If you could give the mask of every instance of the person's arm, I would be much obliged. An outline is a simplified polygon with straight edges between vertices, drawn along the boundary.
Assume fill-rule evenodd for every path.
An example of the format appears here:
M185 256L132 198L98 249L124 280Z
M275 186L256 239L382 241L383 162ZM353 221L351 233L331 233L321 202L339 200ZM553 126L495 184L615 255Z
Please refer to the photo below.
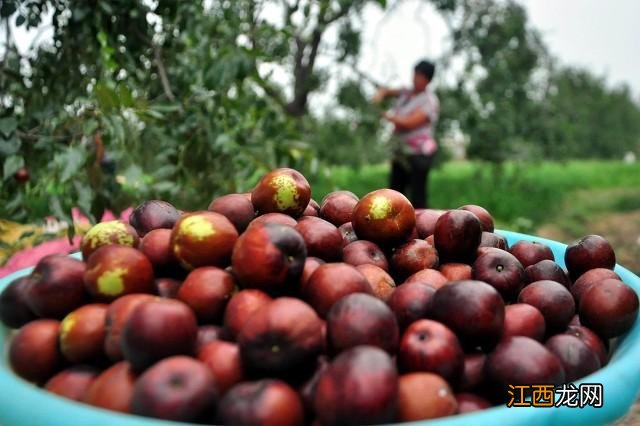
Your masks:
M421 126L429 122L429 117L425 111L421 108L417 108L408 115L404 116L398 116L393 114L389 112L384 112L383 117L395 125L397 130L402 131L409 131Z
M374 103L378 103L382 102L385 98L390 97L395 97L399 96L402 92L402 89L396 89L385 87L383 87L379 89L378 90L372 99L373 104Z

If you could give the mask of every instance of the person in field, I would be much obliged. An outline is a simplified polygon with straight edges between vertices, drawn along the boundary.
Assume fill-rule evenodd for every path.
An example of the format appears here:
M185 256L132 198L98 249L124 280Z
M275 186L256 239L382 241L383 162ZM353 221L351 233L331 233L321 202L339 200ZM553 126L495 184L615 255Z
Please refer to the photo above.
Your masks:
M414 66L413 87L406 89L380 88L372 100L377 103L381 102L388 97L396 97L396 102L391 110L383 112L382 117L394 125L392 142L393 147L389 188L405 193L415 208L428 208L428 175L438 148L434 135L435 126L437 122L439 113L439 100L429 86L435 74L435 64L426 60L422 60Z

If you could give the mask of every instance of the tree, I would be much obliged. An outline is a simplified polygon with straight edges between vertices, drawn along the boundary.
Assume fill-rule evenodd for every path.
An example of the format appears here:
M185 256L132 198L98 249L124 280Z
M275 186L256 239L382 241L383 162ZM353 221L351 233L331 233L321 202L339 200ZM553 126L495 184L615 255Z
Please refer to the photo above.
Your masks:
M640 150L640 107L626 87L609 88L604 80L583 69L562 66L557 59L551 56L536 30L530 27L525 9L514 1L478 0L443 1L436 3L449 26L452 38L452 48L443 59L445 72L455 72L455 64L462 64L462 69L451 82L440 89L442 115L440 128L444 134L452 128L460 128L471 140L467 153L470 157L500 163L508 159L556 158L620 158L625 152Z
M622 158L625 152L640 150L640 108L633 100L629 87L622 86L611 89L607 87L605 80L595 76L585 70L569 67L561 67L552 72L542 111L541 127L544 133L545 149L544 154L549 158Z
M313 172L322 161L354 165L385 160L378 111L369 104L364 86L370 78L354 69L360 50L363 9L369 3L390 10L402 0L387 3L383 0L204 0L200 2L96 0L5 0L0 5L0 161L1 165L0 216L21 220L35 220L51 213L67 218L71 207L78 205L85 213L100 214L106 206L117 210L148 198L164 198L184 209L202 209L215 194L249 190L260 174L273 167L286 165ZM440 75L455 76L441 87L442 114L440 128L444 132L457 127L471 138L470 156L494 162L538 152L553 158L599 155L613 157L629 149L638 149L638 107L625 88L609 90L603 81L585 73L558 68L527 21L525 10L513 1L483 0L429 0L449 23L453 48L440 63ZM14 43L13 25L39 32L50 26L54 35L22 53ZM326 90L328 80L337 78L342 75L335 101L322 112L309 110L312 94ZM25 184L13 177L24 166L30 170L31 180Z
M28 2L3 1L1 15L3 42L0 70L0 91L4 108L0 114L0 146L3 168L0 216L31 220L53 212L66 218L71 207L78 204L85 213L99 214L104 207L120 208L148 197L165 198L186 209L203 208L214 194L247 190L263 171L279 165L306 168L315 154L304 137L315 120L305 120L309 95L328 78L326 70L319 70L316 61L323 47L325 33L335 26L341 37L324 49L339 52L341 61L358 55L358 37L352 23L368 1L342 1L314 0L177 2L162 0L156 2L107 0L85 2L36 0ZM51 24L53 31L52 42L34 46L25 56L16 47L9 22L35 30ZM291 83L290 90L263 70L273 64L289 72ZM13 173L25 164L31 172L32 180L24 185L12 179ZM264 17L268 7L279 11L282 19L275 22Z
M439 94L443 103L441 124L445 131L455 123L470 137L471 141L468 152L470 156L494 162L500 162L512 156L515 148L522 140L526 140L532 126L530 112L534 103L533 99L538 89L534 77L539 61L545 50L537 33L528 25L526 11L522 6L512 1L500 2L493 0L465 0L453 3L442 3L450 10L443 10L452 35L452 49L445 58L445 67L457 61L463 64L462 69L452 85L444 87Z

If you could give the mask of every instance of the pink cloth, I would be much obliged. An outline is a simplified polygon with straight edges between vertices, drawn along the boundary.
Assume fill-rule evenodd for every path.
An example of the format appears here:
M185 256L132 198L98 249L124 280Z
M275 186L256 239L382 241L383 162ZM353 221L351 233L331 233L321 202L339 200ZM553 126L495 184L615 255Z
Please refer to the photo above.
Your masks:
M31 248L24 249L14 254L0 270L0 278L27 267L34 266L39 260L48 255L57 254L68 254L78 250L82 236L75 236L73 239L73 244L69 244L68 238L62 238L48 241Z
M0 278L4 277L12 273L24 268L36 265L43 257L54 254L61 254L65 255L79 250L81 240L82 236L75 236L70 244L67 238L60 238L44 242L34 247L24 249L12 255L6 263L0 270ZM85 224L88 226L90 223L88 219L80 213L79 209L72 208L72 216L75 223ZM105 210L99 222L102 222L116 219L115 215L109 210ZM127 222L133 210L130 206L120 214L120 219Z

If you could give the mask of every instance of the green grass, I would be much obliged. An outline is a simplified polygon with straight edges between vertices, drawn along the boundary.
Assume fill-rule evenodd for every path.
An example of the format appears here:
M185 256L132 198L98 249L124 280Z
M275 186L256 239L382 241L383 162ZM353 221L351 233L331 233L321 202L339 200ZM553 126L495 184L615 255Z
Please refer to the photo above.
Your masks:
M542 224L554 221L568 211L575 217L566 218L570 222L581 221L581 216L610 211L626 211L640 208L640 172L637 165L611 161L573 161L564 163L550 162L510 163L498 167L472 162L449 162L432 171L430 179L431 208L455 208L465 204L477 204L489 209L499 225L513 230L530 231ZM388 186L388 165L384 164L359 168L333 167L323 174L310 179L314 198L319 200L329 192L338 189L348 189L361 196L372 190Z
M554 218L554 223L557 228L575 237L587 234L589 224L610 213L621 213L640 209L640 187L633 188L621 187L615 188L582 189L573 191L566 194L560 207L559 212Z

